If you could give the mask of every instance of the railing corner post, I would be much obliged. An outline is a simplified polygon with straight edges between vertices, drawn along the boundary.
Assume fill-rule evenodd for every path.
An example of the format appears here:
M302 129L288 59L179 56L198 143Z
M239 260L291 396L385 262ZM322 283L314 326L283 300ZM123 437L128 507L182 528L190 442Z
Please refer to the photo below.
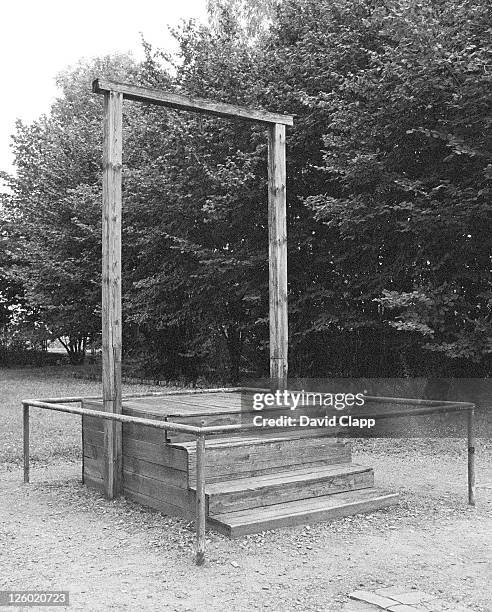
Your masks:
M30 483L30 452L29 448L30 444L30 435L29 428L30 424L29 419L29 403L23 403L23 465L24 483Z
M467 410L467 443L468 465L468 504L475 507L475 446L474 423L474 407L472 407Z
M206 504L205 481L205 434L198 434L196 442L196 557L195 559L196 565L200 566L205 563L205 544L206 522Z

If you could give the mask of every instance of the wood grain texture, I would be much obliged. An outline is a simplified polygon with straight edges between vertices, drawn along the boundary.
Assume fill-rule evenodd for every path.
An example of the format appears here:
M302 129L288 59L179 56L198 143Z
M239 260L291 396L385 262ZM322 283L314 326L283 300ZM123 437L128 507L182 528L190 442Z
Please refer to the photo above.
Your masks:
M270 376L272 389L287 389L288 359L288 324L287 301L287 240L286 217L286 170L285 125L273 124L268 131L268 217L269 239L269 307L270 329Z
M85 478L85 480L84 484L89 487L97 490L101 492L101 493L105 493L105 487L104 482L102 479L96 478L90 476L86 473Z
M104 432L90 429L85 427L84 434L84 446L83 451L86 456L87 454L86 449L92 446L96 447L100 449L104 449Z
M185 110L229 118L236 118L263 123L273 123L293 126L293 116L279 114L261 110L248 108L170 92L142 87L110 81L103 79L95 79L92 86L95 93L119 92L127 99L136 101L145 102L177 109Z
M102 459L90 458L86 456L84 459L84 478L94 479L103 481L104 473L104 463Z
M177 470L186 471L188 462L187 454L184 449L177 448L169 444L154 444L130 438L126 438L124 446L124 455L130 457L135 457L153 463L170 467Z
M154 499L176 507L181 508L186 511L193 510L195 498L195 494L190 490L172 486L161 481L131 472L124 472L124 487L125 491L132 491L136 493L145 495Z
M188 479L185 471L175 469L171 467L153 463L134 457L123 454L123 473L132 473L154 479L168 485L184 489L188 489Z
M103 181L102 232L102 378L104 411L121 414L121 356L122 334L121 303L121 214L122 148L122 108L123 96L120 92L106 92L104 99ZM105 483L107 498L112 499L121 493L121 424L107 420L104 424L106 457L105 466Z
M126 498L139 504L153 509L170 516L178 516L190 519L194 518L194 512L188 509L173 505L167 502L146 495L142 493L139 493L130 489L124 488L123 491Z
M251 476L288 470L294 467L309 464L322 466L350 462L351 458L351 450L348 445L338 444L329 439L320 438L303 438L279 440L270 440L266 439L249 443L245 443L240 440L217 444L207 441L206 448L205 463L207 475L207 482L239 478L241 476ZM188 463L189 485L193 486L196 481L196 467L195 452L192 446L188 450Z
M209 523L211 527L233 538L270 529L320 522L347 516L362 512L370 512L398 503L398 494L388 494L372 487L358 490L340 493L332 495L289 502L218 515L209 518Z
M281 503L333 494L351 490L373 487L374 483L373 469L349 464L343 464L334 466L320 466L315 469L306 467L288 472L284 472L209 484L206 489L209 502L209 511L210 515Z

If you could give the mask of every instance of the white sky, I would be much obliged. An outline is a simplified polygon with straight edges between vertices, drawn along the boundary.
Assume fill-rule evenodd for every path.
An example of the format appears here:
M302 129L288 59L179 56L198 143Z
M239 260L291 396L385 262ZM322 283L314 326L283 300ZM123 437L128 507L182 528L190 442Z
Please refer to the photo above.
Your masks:
M57 92L54 82L55 75L67 66L76 63L79 58L99 56L118 51L123 52L131 51L137 58L142 57L140 45L140 31L149 42L163 48L173 48L167 29L167 24L176 25L181 18L194 18L205 20L206 0L87 0L3 0L0 12L0 46L2 95L0 99L0 170L13 172L12 157L9 145L16 118L29 122L47 111Z

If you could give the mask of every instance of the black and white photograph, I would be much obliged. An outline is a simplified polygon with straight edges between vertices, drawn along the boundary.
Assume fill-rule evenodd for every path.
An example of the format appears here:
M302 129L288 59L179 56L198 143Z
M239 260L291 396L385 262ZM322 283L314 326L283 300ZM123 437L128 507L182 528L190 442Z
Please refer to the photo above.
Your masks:
M2 84L0 100L0 610L114 612L492 612L492 14L490 0L219 0L70 2L23 0L2 6L0 25Z

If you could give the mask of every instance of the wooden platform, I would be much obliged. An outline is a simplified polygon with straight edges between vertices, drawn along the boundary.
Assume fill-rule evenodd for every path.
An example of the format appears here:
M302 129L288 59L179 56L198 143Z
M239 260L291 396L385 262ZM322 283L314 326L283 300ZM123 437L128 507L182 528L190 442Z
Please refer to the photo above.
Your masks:
M397 502L397 495L375 490L373 469L352 464L350 444L327 435L326 428L306 429L287 427L271 430L259 429L251 432L207 436L205 472L208 526L232 537L273 528L331 519L359 512L372 511ZM168 514L195 518L196 451L194 438L186 434L177 434L132 424L123 424L123 493L128 498ZM237 392L206 392L130 399L123 402L123 414L203 426L238 424L251 416L251 395ZM83 416L83 477L87 485L103 489L104 443L104 429L101 419ZM102 410L102 402L85 400L83 407ZM303 409L316 416L323 408L312 406ZM277 415L283 413L277 409L258 413Z

